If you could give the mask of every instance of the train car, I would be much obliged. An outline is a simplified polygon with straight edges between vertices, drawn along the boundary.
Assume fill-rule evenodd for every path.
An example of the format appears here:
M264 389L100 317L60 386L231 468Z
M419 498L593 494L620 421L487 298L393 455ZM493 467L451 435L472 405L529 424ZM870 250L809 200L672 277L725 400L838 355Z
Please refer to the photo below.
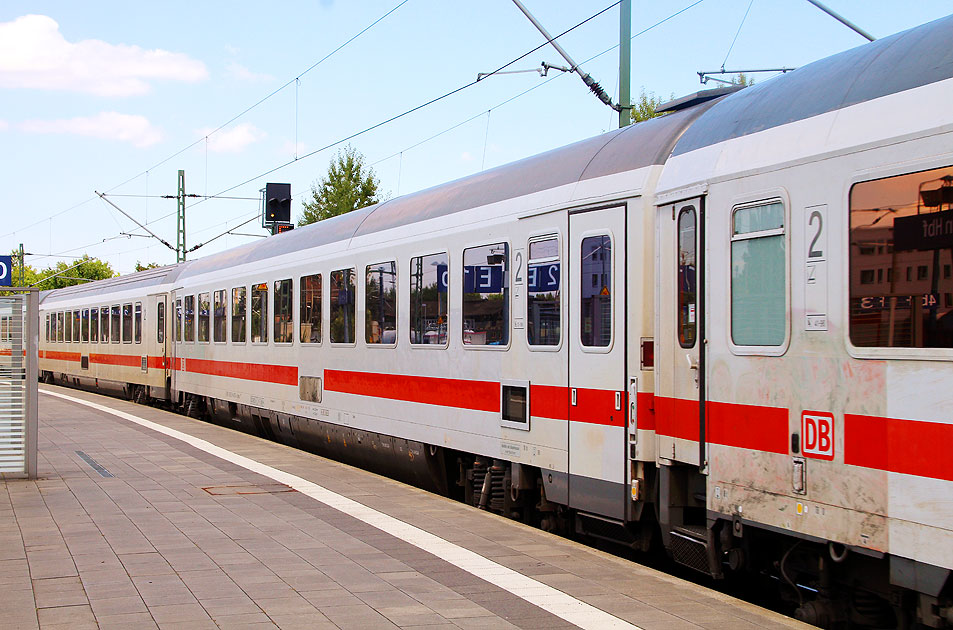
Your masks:
M845 52L753 87L706 90L667 105L666 115L502 167L187 263L43 295L40 369L46 378L172 405L188 413L361 465L542 527L612 540L643 550L660 544L678 562L714 577L750 575L771 577L804 620L823 626L948 627L953 623L953 465L946 451L953 445L953 218L953 118L943 104L953 93L952 17Z

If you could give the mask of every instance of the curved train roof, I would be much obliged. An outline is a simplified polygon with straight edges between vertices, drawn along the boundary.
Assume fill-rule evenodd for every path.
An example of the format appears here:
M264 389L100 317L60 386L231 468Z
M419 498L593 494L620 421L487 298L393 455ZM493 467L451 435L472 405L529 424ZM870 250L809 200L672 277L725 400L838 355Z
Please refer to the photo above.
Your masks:
M100 294L114 293L133 289L137 291L169 283L180 271L183 264L159 267L125 275L83 284L79 284L53 290L41 291L39 299L41 304L52 302L69 300L78 298L87 299L93 299Z
M724 141L754 133L953 77L953 15L858 47L809 64L794 71L737 92L723 99L692 124L677 143L673 155L679 155Z

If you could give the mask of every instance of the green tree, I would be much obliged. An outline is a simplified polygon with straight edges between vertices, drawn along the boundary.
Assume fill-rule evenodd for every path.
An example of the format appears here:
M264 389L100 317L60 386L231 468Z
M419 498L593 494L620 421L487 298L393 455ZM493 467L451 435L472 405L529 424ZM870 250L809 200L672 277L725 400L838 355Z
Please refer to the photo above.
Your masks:
M739 73L731 78L731 83L735 85L739 85L745 87L753 85L755 82L754 78L742 72L743 73Z
M83 259L70 263L60 261L54 266L45 268L38 275L40 279L37 283L38 287L45 290L65 287L83 283L90 280L98 280L110 278L116 275L108 263L84 254Z
M21 263L18 249L15 249L11 252L13 269L11 271L12 286L25 287L30 286L40 278L39 274L33 266L26 264L23 269L23 277L21 283Z
M658 113L657 110L664 102L661 98L656 96L654 92L647 93L643 87L638 98L633 104L630 110L632 123L636 123L640 122L664 115L664 113Z
M379 194L379 182L371 168L365 166L363 155L349 145L331 161L327 174L318 183L312 185L312 200L303 204L303 211L298 221L299 226L305 225L371 205L381 201Z
M157 268L161 266L159 263L152 262L144 265L139 261L137 260L134 271L137 272L143 271L149 269Z

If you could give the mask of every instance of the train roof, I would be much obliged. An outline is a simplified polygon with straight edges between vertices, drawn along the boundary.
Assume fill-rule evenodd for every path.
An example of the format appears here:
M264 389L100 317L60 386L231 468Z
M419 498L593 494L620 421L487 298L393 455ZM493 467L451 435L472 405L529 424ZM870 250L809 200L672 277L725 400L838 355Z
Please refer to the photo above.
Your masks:
M721 100L695 121L679 140L673 152L674 156L736 138L841 109L870 100L918 87L953 77L953 15L907 30L812 63L794 71L739 91Z
M682 132L712 103L704 103L695 107L613 131L566 146L425 190L400 197L284 233L280 236L245 245L190 262L181 274L183 278L336 242L459 212L569 184L664 163Z
M74 285L54 290L41 291L39 300L41 304L77 299L96 299L97 296L130 290L140 290L169 283L181 270L184 264L178 264L143 270L135 273L87 283Z

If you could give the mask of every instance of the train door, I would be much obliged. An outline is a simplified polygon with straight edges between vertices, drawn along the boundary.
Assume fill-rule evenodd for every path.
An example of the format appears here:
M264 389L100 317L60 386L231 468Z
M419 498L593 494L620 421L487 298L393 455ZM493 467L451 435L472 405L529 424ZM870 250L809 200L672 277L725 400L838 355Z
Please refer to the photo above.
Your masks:
M657 363L656 367L657 389L656 411L657 455L662 461L694 465L704 470L707 460L705 436L704 333L704 246L703 220L704 199L696 198L660 208L658 245L659 257L657 269L658 299L658 332L656 346Z
M569 503L573 508L622 520L625 501L625 286L625 238L626 212L624 204L619 206L574 212L569 215L568 259L569 263L569 380L570 392L569 433Z
M171 365L170 351L171 343L170 335L171 327L171 317L168 293L150 295L150 299L155 301L155 326L153 331L146 331L145 334L154 335L157 345L158 362L163 371L163 382L165 386L167 396L170 385Z

